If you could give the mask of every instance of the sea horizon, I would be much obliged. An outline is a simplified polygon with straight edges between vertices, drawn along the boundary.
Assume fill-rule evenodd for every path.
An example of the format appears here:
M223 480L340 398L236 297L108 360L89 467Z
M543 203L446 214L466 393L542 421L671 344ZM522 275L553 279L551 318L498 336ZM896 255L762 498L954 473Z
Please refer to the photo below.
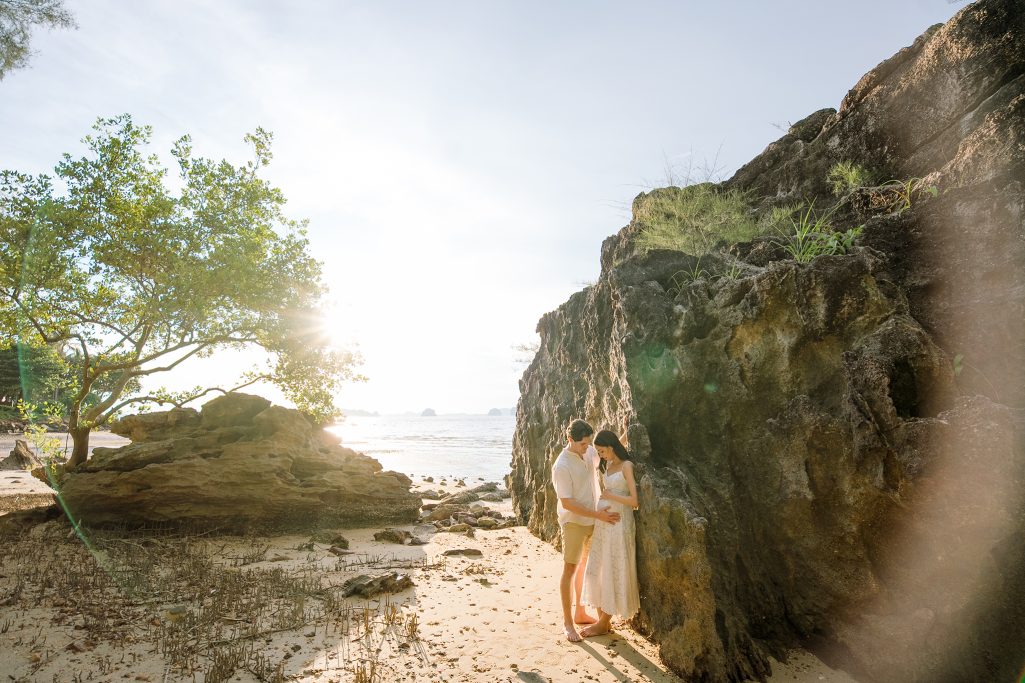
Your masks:
M379 461L384 469L400 472L412 477L456 478L502 482L510 470L512 437L515 426L515 416L509 415L459 414L455 413L424 416L413 413L350 416L342 422L325 428L342 439L342 446L361 452Z

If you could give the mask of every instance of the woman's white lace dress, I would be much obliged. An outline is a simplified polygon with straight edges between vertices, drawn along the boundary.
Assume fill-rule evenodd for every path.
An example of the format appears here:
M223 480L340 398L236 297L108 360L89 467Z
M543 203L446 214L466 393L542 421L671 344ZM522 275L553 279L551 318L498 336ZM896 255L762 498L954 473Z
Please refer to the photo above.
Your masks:
M590 551L585 572L582 601L607 613L624 619L632 617L639 610L639 594L636 570L635 523L633 508L614 501L602 500L601 505L608 504L610 511L620 513L620 521L614 525L599 521L595 522ZM603 475L605 489L614 494L625 497L629 495L624 475L620 471L610 475Z

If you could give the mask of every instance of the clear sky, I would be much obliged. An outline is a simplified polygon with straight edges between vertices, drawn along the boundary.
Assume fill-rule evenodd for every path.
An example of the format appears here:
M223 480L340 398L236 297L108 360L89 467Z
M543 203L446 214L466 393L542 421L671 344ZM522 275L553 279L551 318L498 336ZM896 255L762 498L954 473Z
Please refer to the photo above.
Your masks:
M276 134L270 178L286 194L290 217L309 219L313 254L323 261L334 304L330 324L341 343L358 344L370 382L346 388L339 404L391 413L433 407L439 412L480 412L516 404L520 366L513 345L533 342L538 318L598 276L600 242L628 222L628 206L636 193L664 183L666 166L712 165L726 178L782 134L780 129L822 107L835 107L863 73L966 5L945 0L623 2L595 1L446 1L77 0L68 2L80 28L36 35L32 65L0 81L0 167L35 173L51 172L62 152L82 152L80 141L96 118L127 112L154 127L154 151L166 157L172 140L190 132L197 154L241 163L248 158L242 135L260 125ZM212 378L224 382L249 364L245 358L223 356L182 370L169 385L184 388Z

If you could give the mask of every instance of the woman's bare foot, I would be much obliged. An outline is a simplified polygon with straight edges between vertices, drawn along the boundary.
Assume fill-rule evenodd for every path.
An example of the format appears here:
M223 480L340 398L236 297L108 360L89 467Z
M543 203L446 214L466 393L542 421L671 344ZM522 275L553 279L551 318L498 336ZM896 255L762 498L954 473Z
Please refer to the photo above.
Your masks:
M564 626L565 632L566 637L569 642L581 642L582 638L580 634L579 635L574 626L570 625Z
M573 621L577 624L593 624L598 620L592 617L582 610L579 610L576 614Z
M584 637L589 637L601 635L608 633L611 629L611 625L610 621L599 620L598 622L586 627L580 631L580 635Z

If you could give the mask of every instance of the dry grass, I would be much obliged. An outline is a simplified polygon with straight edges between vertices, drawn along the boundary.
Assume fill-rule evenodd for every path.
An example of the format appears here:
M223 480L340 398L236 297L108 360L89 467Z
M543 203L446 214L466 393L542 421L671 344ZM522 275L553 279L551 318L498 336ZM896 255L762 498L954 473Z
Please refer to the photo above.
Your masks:
M69 535L65 524L55 533L31 535L0 541L0 605L4 610L0 634L15 630L41 608L49 609L52 627L31 632L18 631L11 645L31 651L31 674L67 652L89 652L106 643L129 653L121 657L139 657L140 643L163 662L165 675L224 682L246 671L260 681L284 681L286 659L266 655L274 650L266 646L279 634L331 638L334 662L358 681L389 681L392 664L381 657L384 650L427 658L426 649L420 641L417 613L389 601L358 603L341 595L346 572L378 570L399 566L426 570L445 566L424 561L402 561L382 556L320 557L313 553L285 567L265 559L270 545L265 539L225 539L156 532L130 534L107 532L90 536L88 543ZM99 657L88 671L108 672L131 662ZM54 630L79 636L69 645L52 643ZM83 673L67 669L72 678Z

